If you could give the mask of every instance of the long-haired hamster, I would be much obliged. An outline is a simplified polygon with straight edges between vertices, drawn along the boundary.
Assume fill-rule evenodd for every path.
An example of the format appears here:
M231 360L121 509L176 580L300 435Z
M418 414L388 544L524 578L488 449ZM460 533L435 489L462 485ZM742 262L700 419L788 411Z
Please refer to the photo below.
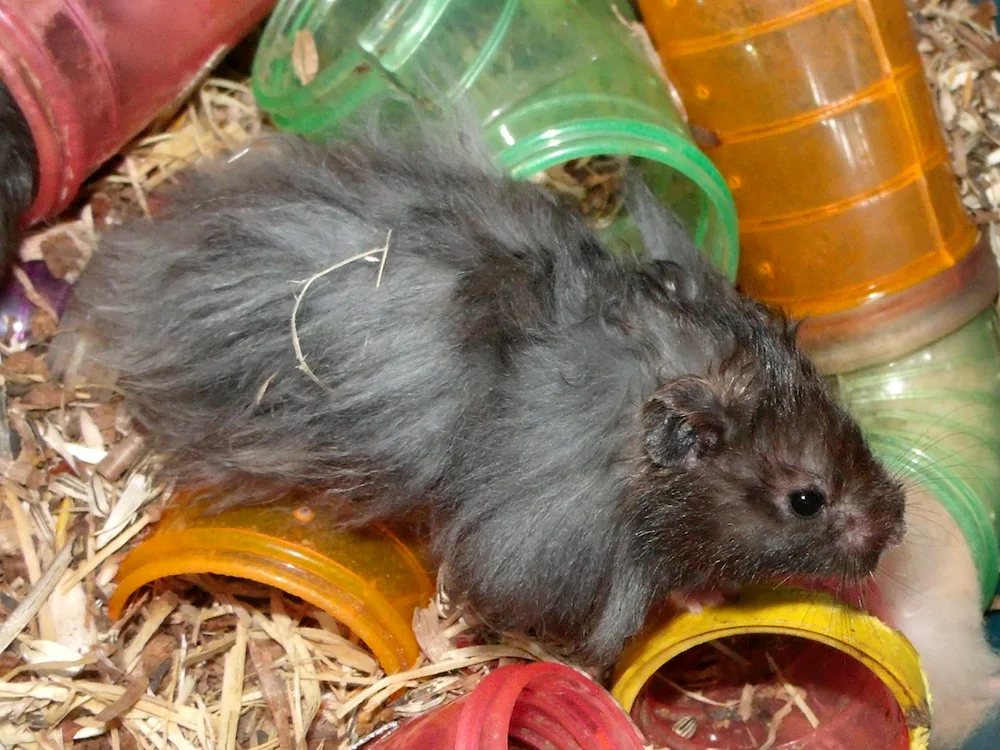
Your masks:
M903 534L904 493L870 451L859 428L795 344L794 327L738 291L701 256L676 218L659 205L640 179L630 177L626 203L644 238L644 252L615 257L579 213L536 185L510 180L495 170L469 130L427 129L418 140L376 134L321 144L271 136L235 160L195 173L171 196L161 218L108 233L77 287L77 303L109 343L105 358L121 372L119 384L133 413L180 481L191 483L243 479L331 488L331 496L355 498L358 518L395 518L420 508L428 512L450 587L492 625L574 642L594 662L610 660L643 623L650 606L672 594L792 577L862 577Z

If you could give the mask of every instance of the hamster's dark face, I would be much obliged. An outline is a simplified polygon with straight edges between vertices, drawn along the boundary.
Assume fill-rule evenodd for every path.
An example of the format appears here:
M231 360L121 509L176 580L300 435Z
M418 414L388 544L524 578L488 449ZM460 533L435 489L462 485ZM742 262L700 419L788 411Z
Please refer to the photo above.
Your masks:
M689 475L688 482L712 501L722 521L713 532L721 547L731 550L721 556L754 580L804 576L857 580L871 573L885 550L903 540L905 496L902 488L869 451L857 426L848 417L807 408L799 412L801 420L791 415L777 418L761 414L732 433L727 446Z
M726 370L714 379L686 378L665 383L644 406L646 468L637 498L646 556L672 555L679 561L677 586L706 586L806 578L858 580L872 572L883 552L903 538L905 497L902 487L871 452L858 425L838 404L807 361L795 353L784 364L784 373L755 362Z

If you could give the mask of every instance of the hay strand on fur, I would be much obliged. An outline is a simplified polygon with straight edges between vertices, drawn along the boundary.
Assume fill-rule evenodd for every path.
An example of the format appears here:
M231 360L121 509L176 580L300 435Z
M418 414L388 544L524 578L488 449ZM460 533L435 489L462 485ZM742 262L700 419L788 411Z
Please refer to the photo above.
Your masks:
M294 298L294 304L291 316L291 333L293 346L299 369L321 388L328 389L328 386L319 379L305 360L298 333L297 319L300 306L311 285L319 279L350 264L363 260L379 262L379 267L376 282L376 289L380 286L388 252L392 233L391 229L387 235L385 244L381 247L362 252L340 261L318 272L305 280L294 282L302 286ZM376 255L381 258L376 260Z

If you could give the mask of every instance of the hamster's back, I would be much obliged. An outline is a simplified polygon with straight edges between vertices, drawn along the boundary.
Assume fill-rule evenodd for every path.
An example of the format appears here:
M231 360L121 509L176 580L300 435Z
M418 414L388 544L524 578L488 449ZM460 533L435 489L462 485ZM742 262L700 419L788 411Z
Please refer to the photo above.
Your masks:
M462 437L497 408L500 380L509 377L515 351L591 314L596 278L613 285L625 278L577 215L534 186L502 179L472 151L429 140L423 151L409 152L400 144L360 140L323 145L270 137L234 160L194 174L169 196L163 216L109 232L77 286L75 303L107 341L106 362L117 368L131 410L181 481L212 481L232 474L349 487L386 483L405 492L392 495L403 505L436 486L461 455Z

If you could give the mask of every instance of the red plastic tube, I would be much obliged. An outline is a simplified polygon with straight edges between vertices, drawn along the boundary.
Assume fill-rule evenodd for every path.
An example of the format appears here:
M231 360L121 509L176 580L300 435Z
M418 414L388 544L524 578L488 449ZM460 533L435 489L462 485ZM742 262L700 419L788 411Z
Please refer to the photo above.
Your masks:
M372 744L372 750L508 750L510 741L515 740L525 747L540 750L643 750L644 744L634 724L605 690L582 674L566 666L550 663L505 666L490 674L467 696L410 722Z
M24 227L57 214L71 203L83 181L171 104L187 94L202 72L213 65L270 12L275 0L76 0L0 0L0 73L28 121L37 148L39 182L34 203L22 220Z

